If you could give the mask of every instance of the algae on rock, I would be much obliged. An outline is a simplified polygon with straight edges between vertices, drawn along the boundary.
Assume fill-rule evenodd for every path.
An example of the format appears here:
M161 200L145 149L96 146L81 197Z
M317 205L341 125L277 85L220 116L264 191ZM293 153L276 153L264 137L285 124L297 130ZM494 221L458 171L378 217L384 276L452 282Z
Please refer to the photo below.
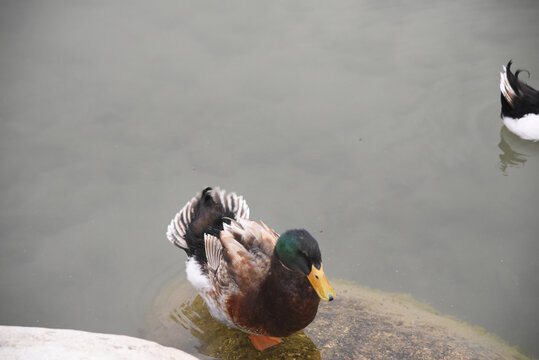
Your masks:
M254 349L245 333L222 325L211 317L203 301L186 282L173 283L162 291L155 299L153 310L149 316L149 326L145 337L165 345L179 348L201 358L205 356L222 359L375 359L416 359L420 360L449 359L483 359L487 360L524 359L527 358L495 337L452 318L441 315L431 308L414 300L408 296L386 293L355 285L348 282L331 280L338 297L330 303L322 302L315 320L305 330L284 339L284 343L260 353Z

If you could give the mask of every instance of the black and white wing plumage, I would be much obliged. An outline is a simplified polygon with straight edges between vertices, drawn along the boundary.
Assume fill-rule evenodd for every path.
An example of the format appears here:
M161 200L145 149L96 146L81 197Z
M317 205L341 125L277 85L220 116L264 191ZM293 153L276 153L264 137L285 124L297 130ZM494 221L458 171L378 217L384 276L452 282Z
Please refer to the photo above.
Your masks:
M539 92L519 79L519 74L527 70L517 70L514 74L511 70L511 60L500 73L501 109L501 116L507 128L512 132L525 139L539 141Z
M512 63L510 60L506 67L503 67L503 72L500 73L500 83L502 110L502 115L513 118L520 118L531 113L539 114L539 92L519 79L519 74L523 72L528 72L525 70L517 70L514 74L511 70Z
M208 187L191 199L174 217L168 227L167 232L167 239L177 246L185 250L188 256L195 256L203 263L207 263L205 240L204 235L208 234L219 238L219 234L228 218L232 219L249 218L249 208L243 197L233 193L229 193L219 188L213 188Z

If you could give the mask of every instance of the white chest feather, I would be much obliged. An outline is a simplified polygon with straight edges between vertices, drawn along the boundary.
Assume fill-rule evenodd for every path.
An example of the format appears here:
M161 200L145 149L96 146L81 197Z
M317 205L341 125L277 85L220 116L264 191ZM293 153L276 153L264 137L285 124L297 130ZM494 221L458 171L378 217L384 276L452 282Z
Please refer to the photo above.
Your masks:
M199 264L195 260L193 256L186 261L186 268L187 278L192 285L196 288L198 292L204 300L212 316L217 320L231 327L235 327L232 321L226 314L225 309L221 308L220 304L222 299L216 297L220 297L213 290L212 282L202 271Z
M503 117L504 124L510 131L524 139L528 140L539 141L539 114L528 114L519 119L515 119L508 117Z

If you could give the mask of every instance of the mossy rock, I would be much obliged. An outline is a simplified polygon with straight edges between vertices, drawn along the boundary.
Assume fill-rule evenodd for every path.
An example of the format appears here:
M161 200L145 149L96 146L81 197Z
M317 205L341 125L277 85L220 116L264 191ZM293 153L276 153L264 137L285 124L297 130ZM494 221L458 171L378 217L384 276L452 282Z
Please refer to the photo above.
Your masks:
M149 319L149 325L144 337L162 344L178 348L201 358L238 359L400 359L428 360L433 359L483 359L487 360L522 359L527 358L497 338L477 328L438 313L426 305L416 302L410 296L386 293L355 285L348 282L331 280L338 297L331 303L322 302L315 320L305 330L284 339L284 343L273 347L263 352L258 352L252 347L246 334L221 324L212 318L200 296L196 296L195 290L186 281L171 283L156 297Z

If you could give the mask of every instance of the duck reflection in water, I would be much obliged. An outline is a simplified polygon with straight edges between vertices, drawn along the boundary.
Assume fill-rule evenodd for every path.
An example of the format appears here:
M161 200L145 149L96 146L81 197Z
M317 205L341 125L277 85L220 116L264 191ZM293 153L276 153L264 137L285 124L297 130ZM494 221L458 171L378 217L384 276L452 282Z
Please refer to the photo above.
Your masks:
M285 358L312 359L321 359L320 352L310 338L301 331L283 339L284 343L279 346L273 347L263 352L257 351L250 343L248 334L236 329L230 328L216 321L210 314L206 305L200 296L196 296L193 300L188 300L170 312L170 318L177 324L190 332L199 342L197 349L201 354L222 359L278 359Z
M500 160L499 167L505 176L507 175L506 171L508 167L522 167L528 159L529 155L520 151L527 151L526 148L530 146L530 143L522 140L517 136L513 134L503 125L500 130L500 141L498 146L502 152L498 155ZM514 150L513 148L520 150L518 151Z

